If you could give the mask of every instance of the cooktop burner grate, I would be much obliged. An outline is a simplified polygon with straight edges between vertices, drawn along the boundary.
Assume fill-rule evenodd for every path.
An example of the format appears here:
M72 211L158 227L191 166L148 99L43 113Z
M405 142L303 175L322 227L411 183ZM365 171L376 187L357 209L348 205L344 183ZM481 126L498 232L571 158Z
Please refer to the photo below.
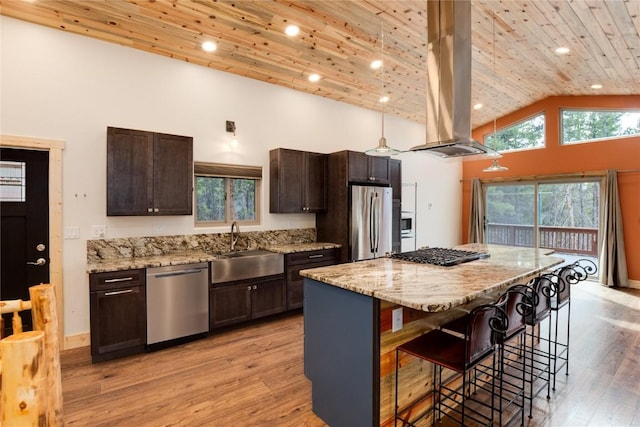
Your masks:
M443 248L426 248L413 251L400 253L391 255L391 258L412 262L427 264L425 263L441 266L451 266L483 258L489 257L490 255L486 253L462 250Z

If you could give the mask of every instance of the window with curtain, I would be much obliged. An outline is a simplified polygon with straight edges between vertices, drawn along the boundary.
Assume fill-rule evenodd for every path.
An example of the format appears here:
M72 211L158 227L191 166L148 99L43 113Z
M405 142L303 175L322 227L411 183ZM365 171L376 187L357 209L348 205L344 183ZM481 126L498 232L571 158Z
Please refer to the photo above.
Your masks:
M194 166L195 184L195 220L196 226L212 226L228 224L234 221L243 224L259 224L260 188L262 176L262 167L206 163L195 162Z

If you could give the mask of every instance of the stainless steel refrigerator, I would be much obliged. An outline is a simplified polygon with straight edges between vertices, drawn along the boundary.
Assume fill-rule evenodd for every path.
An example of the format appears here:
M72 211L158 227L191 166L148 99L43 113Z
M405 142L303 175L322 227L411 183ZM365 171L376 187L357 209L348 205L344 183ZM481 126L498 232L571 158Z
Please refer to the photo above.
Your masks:
M350 223L350 236L351 260L355 261L380 257L392 251L392 189L388 187L380 187L351 185Z

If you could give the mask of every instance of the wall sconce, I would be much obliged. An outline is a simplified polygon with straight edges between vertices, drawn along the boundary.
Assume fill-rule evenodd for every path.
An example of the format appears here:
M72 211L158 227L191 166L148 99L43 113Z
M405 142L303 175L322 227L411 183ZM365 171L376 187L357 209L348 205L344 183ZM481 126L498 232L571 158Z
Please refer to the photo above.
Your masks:
M235 147L238 143L238 142L236 134L236 125L234 121L226 121L226 132L228 133L232 133L231 145Z

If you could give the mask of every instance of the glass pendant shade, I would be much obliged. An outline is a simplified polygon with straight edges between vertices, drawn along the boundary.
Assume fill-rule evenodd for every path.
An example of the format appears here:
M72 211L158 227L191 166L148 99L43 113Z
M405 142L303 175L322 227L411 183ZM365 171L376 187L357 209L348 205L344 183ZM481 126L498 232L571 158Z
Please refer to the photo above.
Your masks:
M484 169L483 168L483 172L491 172L508 171L509 169L510 168L500 165L497 159L492 160L492 165Z
M383 135L379 140L377 147L370 149L365 151L365 154L373 156L385 156L396 155L402 152L401 151L390 147L387 144L386 139Z

